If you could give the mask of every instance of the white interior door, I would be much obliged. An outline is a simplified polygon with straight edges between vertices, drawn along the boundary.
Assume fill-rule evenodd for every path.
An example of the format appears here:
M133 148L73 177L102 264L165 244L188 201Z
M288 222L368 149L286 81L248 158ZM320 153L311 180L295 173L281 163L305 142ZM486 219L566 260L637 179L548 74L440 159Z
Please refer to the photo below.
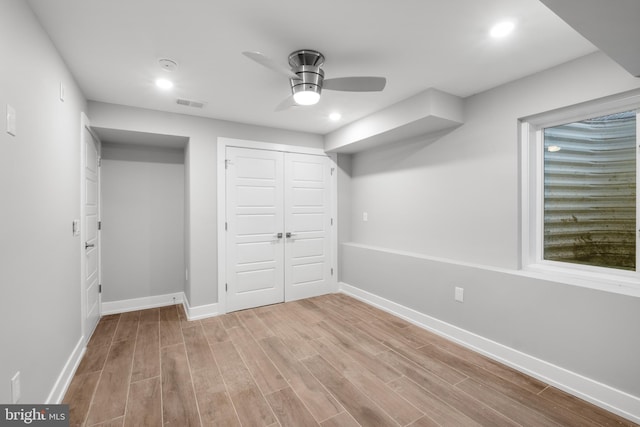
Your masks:
M227 311L232 311L280 302L284 301L284 239L282 235L284 228L283 175L283 158L281 152L228 147L226 153L226 211L227 227L226 237L227 265Z
M285 162L285 300L289 301L329 293L332 270L331 245L330 172L329 159L323 156L289 153L285 153Z
M226 299L228 312L328 293L331 289L331 246L330 167L327 157L313 155L234 147L226 148Z
M83 320L83 332L85 339L89 339L100 317L99 290L99 237L98 232L99 210L99 144L87 127L83 125L82 134L83 153L82 162L83 179L82 188L82 205L83 217L81 221L82 258Z

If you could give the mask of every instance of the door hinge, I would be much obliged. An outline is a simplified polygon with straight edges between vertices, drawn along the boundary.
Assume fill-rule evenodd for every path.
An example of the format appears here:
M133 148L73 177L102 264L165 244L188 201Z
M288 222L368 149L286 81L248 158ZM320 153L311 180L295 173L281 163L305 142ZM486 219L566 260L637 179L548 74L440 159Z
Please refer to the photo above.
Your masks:
M228 168L231 163L232 162L228 159L225 159L225 169L229 169Z
M333 222L334 222L333 218L331 218L330 223L333 227Z
M334 274L334 270L335 269L331 268L331 276L335 275Z
M98 157L98 167L101 167L102 159L101 157Z
M331 170L330 174L333 175L333 174L335 170L336 169L332 167Z
M98 286L99 289L98 290L99 293L103 292L102 291L102 286L100 283Z
M228 283L225 283L225 292L229 291L228 290Z
M97 228L99 230L101 230L102 222L100 221L98 221Z
M229 230L228 229L228 224L229 223L225 222L225 231Z

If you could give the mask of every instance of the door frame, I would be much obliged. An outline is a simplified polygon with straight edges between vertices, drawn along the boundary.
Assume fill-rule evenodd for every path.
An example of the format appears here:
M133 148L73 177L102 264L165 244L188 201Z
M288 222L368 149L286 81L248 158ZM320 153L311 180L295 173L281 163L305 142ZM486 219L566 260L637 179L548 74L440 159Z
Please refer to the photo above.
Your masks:
M85 128L96 142L98 155L97 182L98 220L100 222L101 214L101 169L100 165L101 161L101 142L99 138L91 128L90 121L85 113L81 111L80 146L80 218L79 223L80 255L81 319L81 330L85 346L88 342L95 329L88 331L86 320L88 308L87 305L87 296L85 283L86 273L86 260L84 244L86 240L85 231L85 217L84 194L86 190L85 163ZM98 227L96 240L97 258L97 280L98 286L101 286L102 280L101 252L101 238L100 227ZM98 314L100 317L101 311L101 293L99 290L97 304Z
M218 314L227 314L226 281L226 232L225 228L226 218L226 166L225 161L227 147L233 147L303 154L319 155L328 157L332 169L330 187L331 195L330 199L331 207L331 216L333 220L333 226L331 230L331 260L334 273L330 280L331 290L336 293L338 289L338 262L337 203L337 153L326 153L323 149L238 139L219 137L217 142L217 159L216 163L217 175L217 243L218 255L217 259L218 267Z

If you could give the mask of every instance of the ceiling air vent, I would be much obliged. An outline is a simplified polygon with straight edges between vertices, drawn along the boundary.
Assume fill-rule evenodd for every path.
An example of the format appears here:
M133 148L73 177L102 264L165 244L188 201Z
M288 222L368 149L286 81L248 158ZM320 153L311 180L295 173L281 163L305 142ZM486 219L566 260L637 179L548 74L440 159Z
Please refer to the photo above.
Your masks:
M203 108L205 104L206 103L198 101L183 99L177 99L176 102L180 105L196 108Z

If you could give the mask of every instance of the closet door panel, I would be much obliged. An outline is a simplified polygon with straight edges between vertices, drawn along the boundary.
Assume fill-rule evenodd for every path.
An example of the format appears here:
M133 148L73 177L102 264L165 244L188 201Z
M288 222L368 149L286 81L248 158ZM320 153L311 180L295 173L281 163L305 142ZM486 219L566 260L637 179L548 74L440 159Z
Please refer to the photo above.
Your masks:
M330 169L327 157L301 154L286 153L284 158L285 170L285 228L287 233L292 233L286 238L285 251L285 299L288 301L320 295L330 291L331 273L330 238L331 234L330 183Z
M226 233L227 283L227 311L231 311L271 304L284 301L284 237L278 238L278 233L282 233L284 226L284 192L283 155L279 152L230 147L226 151L227 166L226 175L226 213L227 229Z

